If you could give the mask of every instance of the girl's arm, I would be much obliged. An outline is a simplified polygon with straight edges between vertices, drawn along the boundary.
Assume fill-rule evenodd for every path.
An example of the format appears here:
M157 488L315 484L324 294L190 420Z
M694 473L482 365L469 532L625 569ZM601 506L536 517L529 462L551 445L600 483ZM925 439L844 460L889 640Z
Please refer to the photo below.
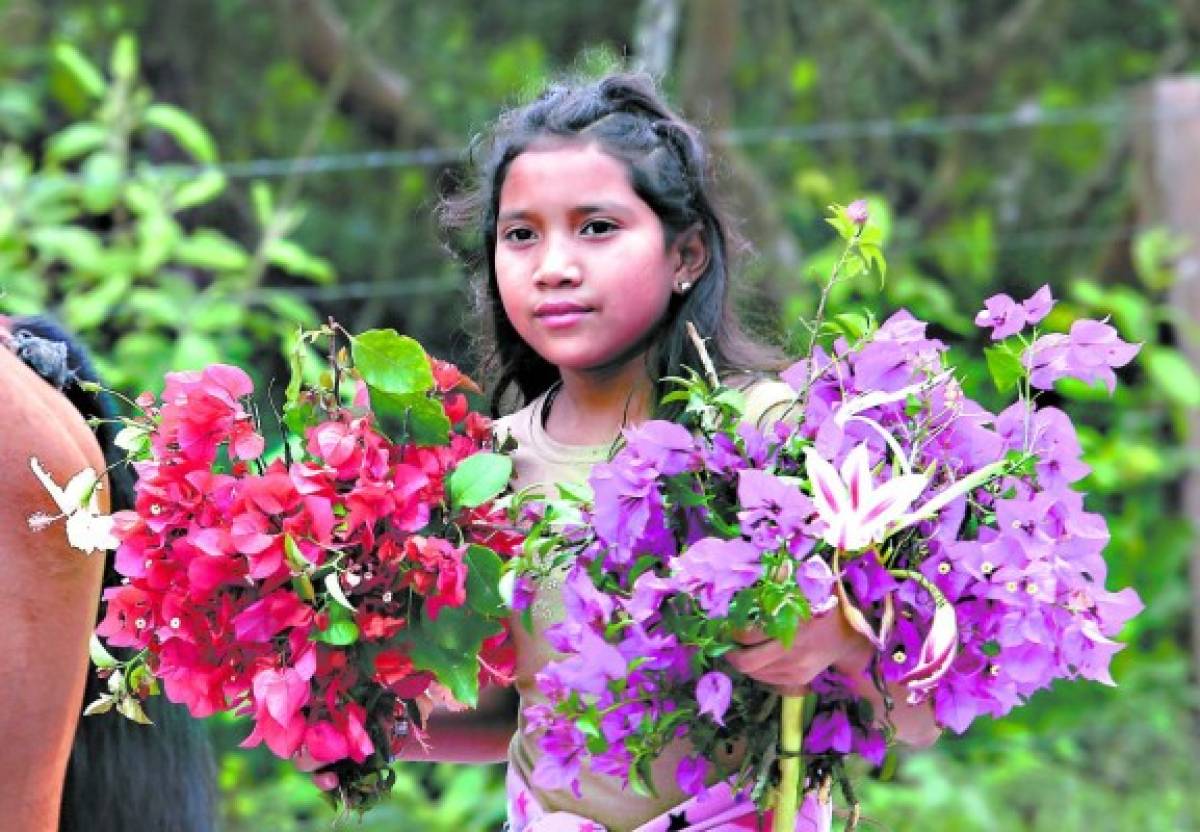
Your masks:
M36 534L29 529L27 518L36 511L57 515L58 507L30 469L30 456L36 456L54 479L62 485L87 466L100 473L106 467L101 449L81 416L69 402L5 348L0 345L0 465L4 482L0 507L0 617L0 653L6 673L0 675L0 771L0 815L6 828L48 832L57 830L65 772L82 703L88 660L88 639L94 625L105 555L87 555L69 546L63 520ZM109 512L108 490L100 491L101 511Z
M458 712L438 710L431 715L427 727L428 750L415 740L408 742L399 755L399 759L410 760L467 763L496 763L506 761L510 742L517 725L517 709L518 697L513 689L488 688L480 693L478 708L473 710Z

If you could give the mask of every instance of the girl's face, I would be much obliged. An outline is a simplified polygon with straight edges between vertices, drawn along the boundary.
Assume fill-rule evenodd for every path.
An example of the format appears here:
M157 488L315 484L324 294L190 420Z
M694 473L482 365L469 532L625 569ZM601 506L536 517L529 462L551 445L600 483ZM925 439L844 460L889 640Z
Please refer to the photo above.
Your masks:
M665 246L664 229L656 213L633 191L625 164L592 145L567 144L525 151L511 162L500 193L495 258L496 279L504 310L519 335L542 357L565 372L600 372L620 369L646 349L646 337L664 316L677 280L691 280L687 255L679 245Z

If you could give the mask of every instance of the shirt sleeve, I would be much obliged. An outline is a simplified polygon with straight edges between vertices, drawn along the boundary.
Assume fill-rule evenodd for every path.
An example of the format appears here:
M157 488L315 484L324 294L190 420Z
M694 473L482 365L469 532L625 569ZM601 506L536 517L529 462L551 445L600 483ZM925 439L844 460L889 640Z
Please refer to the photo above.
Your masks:
M745 390L746 402L745 420L755 424L761 428L774 422L785 419L795 421L799 418L797 408L788 409L796 402L797 396L796 392L790 385L778 380L767 379L756 382Z

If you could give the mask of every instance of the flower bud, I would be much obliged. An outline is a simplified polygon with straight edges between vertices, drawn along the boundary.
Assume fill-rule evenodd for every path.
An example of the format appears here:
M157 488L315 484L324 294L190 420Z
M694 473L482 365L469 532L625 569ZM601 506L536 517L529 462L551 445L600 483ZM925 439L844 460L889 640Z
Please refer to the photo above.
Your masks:
M846 209L846 214L848 219L857 226L863 226L869 221L869 210L867 201L864 199L859 199L850 203Z

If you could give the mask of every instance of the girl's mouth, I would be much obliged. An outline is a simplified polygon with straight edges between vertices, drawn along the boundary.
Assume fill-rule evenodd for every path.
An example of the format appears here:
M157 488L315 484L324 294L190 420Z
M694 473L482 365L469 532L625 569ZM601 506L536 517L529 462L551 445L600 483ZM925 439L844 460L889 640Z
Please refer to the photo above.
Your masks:
M592 311L587 307L573 302L547 302L537 306L534 311L534 316L545 326L552 329L568 328L576 324Z

